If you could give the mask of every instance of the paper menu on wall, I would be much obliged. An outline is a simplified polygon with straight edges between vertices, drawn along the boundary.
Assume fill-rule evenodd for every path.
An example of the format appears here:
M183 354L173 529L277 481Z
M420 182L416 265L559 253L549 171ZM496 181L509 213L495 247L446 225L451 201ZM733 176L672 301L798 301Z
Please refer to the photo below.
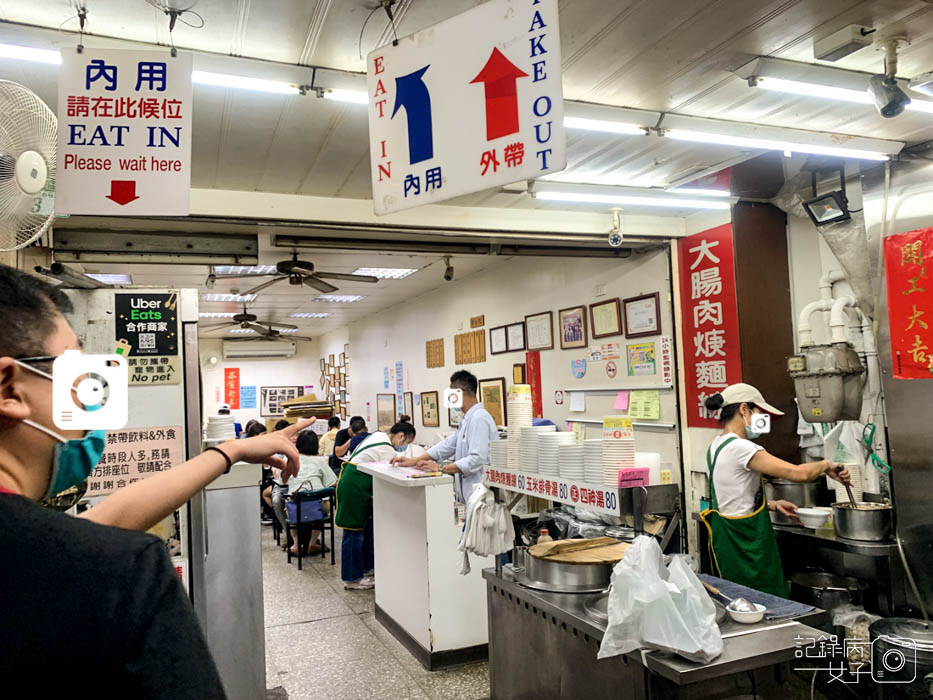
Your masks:
M650 420L660 420L660 392L657 390L639 390L630 392L629 411L629 417Z
M585 392L570 392L570 412L585 412Z
M625 390L617 393L616 399L613 408L617 410L627 411L629 406L630 396L629 391Z

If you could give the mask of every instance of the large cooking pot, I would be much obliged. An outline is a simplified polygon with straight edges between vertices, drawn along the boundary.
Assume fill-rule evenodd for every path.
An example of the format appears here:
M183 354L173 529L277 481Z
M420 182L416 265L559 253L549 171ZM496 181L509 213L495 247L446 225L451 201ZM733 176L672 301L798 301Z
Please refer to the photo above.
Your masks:
M849 603L857 605L862 604L862 596L867 585L853 578L838 576L823 572L808 572L790 575L791 589L791 598L796 601L829 611L833 610L838 606Z
M885 618L872 623L869 630L872 647L872 679L879 683L884 683L884 698L930 698L930 682L924 678L933 671L933 624L927 621L908 618Z
M836 534L844 538L868 541L883 541L890 540L893 532L893 510L891 504L867 502L856 502L854 509L850 502L838 502L833 504L833 515Z
M800 507L813 507L817 505L817 500L819 481L805 482L797 482L776 478L765 480L765 491L768 501L781 500L786 500ZM771 522L775 524L801 526L798 522L776 511L770 511Z
M593 593L603 591L609 586L612 568L612 563L587 564L559 562L542 559L527 553L524 559L524 573L516 573L516 580L523 586L540 590L564 593Z

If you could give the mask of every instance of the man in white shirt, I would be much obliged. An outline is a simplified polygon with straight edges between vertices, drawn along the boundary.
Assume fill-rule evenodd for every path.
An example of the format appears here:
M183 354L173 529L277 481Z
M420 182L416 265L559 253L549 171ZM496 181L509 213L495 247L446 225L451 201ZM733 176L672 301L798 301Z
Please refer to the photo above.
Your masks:
M441 471L455 476L455 492L459 501L465 503L469 498L475 485L483 482L485 465L489 464L489 442L498 439L498 430L493 419L478 398L478 379L467 370L460 370L451 375L450 388L462 390L464 415L457 432L428 450L428 459L406 458L396 458L393 463L407 467L416 466L427 471ZM451 458L455 459L454 463L441 467L438 463Z

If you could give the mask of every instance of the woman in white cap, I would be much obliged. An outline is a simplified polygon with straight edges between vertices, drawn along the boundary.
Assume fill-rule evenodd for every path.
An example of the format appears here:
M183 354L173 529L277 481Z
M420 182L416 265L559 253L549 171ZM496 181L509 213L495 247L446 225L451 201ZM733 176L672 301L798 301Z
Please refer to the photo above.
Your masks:
M787 597L788 593L775 537L767 510L774 510L795 519L797 506L787 501L768 502L764 494L763 475L799 482L810 482L824 473L844 484L850 481L848 471L827 460L797 465L785 461L770 454L761 446L751 442L763 433L754 428L753 415L767 413L776 418L785 414L765 401L760 391L747 383L733 384L706 400L706 407L712 411L720 411L719 419L724 431L710 445L707 455L707 465L709 470L711 507L700 515L709 530L714 565L721 577L773 595Z

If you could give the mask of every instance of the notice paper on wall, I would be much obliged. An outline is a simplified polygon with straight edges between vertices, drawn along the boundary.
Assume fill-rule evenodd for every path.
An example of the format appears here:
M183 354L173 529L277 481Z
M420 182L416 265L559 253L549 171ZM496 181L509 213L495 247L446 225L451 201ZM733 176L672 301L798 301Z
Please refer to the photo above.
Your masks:
M570 392L570 412L585 412L585 392Z
M253 409L257 408L257 387L254 385L244 386L240 385L240 409Z
M625 390L626 391L618 391L614 405L614 409L623 411L627 411L629 406L630 396L629 391Z
M629 417L650 420L660 420L660 392L657 390L640 390L631 392L629 407Z

